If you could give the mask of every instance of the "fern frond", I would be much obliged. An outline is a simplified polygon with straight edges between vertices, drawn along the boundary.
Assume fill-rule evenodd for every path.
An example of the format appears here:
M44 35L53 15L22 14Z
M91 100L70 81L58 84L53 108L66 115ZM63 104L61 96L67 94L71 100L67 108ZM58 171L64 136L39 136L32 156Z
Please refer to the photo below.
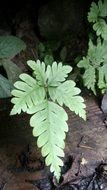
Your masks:
M105 55L106 55L107 48L106 44L107 46L107 42L103 41L105 42L101 43L101 39L99 38L97 39L97 43L95 46L91 40L89 40L89 47L88 51L87 58L89 61L90 65L91 65L95 68L99 67L100 65L104 60Z
M92 90L95 95L96 95L95 85L96 83L96 79L95 68L92 66L90 66L85 72L83 76L84 84L87 88Z
M46 100L39 104L35 107L34 107L27 111L29 112L27 113L34 114L31 118L30 120L30 124L33 128L33 135L37 137L38 137L37 143L38 147L42 148L42 156L46 157L45 161L47 166L51 166L50 167L51 172L54 172L54 174L59 181L61 171L60 166L63 166L63 163L60 157L64 157L64 153L63 150L65 145L64 140L66 135L65 134L68 130L68 126L66 122L68 118L67 114L66 113L63 108L52 102L47 100Z
M80 62L76 65L80 68L88 69L86 68L88 68L90 64L89 65L89 61L88 57L86 58L87 57L83 57L83 59L79 61Z
M88 14L88 21L91 22L95 23L96 22L100 19L98 18L103 18L107 16L107 1L105 0L102 4L102 1L100 0L98 1L98 5L94 2L92 2L89 13Z
M49 94L51 98L54 102L57 100L58 104L62 106L64 104L72 111L73 111L77 114L84 119L86 119L86 113L84 108L85 108L84 100L80 95L79 97L80 92L80 89L74 86L76 85L74 81L70 80L69 80L65 82L64 83L59 85L56 89L54 89L50 87L49 90Z
M13 97L11 101L14 105L12 111L11 110L11 115L19 113L18 114L22 113L21 112L21 111L25 112L34 105L35 105L39 102L43 100L45 97L45 92L44 88L39 86L36 81L36 80L32 78L32 77L27 74L22 74L18 77L20 77L21 81L17 81L14 85L16 89L12 91L12 95L16 97Z
M98 3L100 14L101 17L106 17L107 15L107 0L104 0L103 4L100 0Z
M63 150L65 145L64 140L65 140L66 132L68 131L68 127L67 123L68 117L66 112L61 106L64 104L81 117L85 119L86 118L86 114L84 109L85 107L83 98L79 96L80 91L79 88L75 87L75 82L69 81L64 82L69 73L72 69L71 67L66 65L64 66L60 63L53 62L52 66L48 66L46 67L44 62L41 63L39 60L37 62L29 61L28 64L33 70L33 74L35 75L35 78L31 77L27 74L21 74L20 77L21 81L16 82L14 86L16 89L12 91L13 99L12 97L12 102L14 105L10 115L18 113L18 114L22 111L32 114L30 121L30 124L33 128L33 135L38 137L37 144L41 149L42 154L45 158L46 165L50 167L50 171L53 172L57 180L59 180L61 171L61 167L63 163L60 157L64 157L64 152ZM57 104L56 102L57 99Z
M68 74L72 71L72 67L71 66L65 65L63 66L61 62L58 64L56 63L58 62L53 62L52 67L49 65L48 65L46 73L47 75L48 81L48 85L51 86L58 86L60 83L65 81L68 76Z
M45 68L46 70L45 66L46 67L44 62L40 62L40 60L35 61L37 62L30 60L28 61L27 62L28 66L33 70L33 74L36 78L36 80L37 80L39 85L45 85L46 83L46 81L47 77L46 79Z
M83 78L84 84L87 88L92 90L95 95L96 93L95 86L97 86L101 89L105 87L103 86L107 86L107 68L107 41L103 41L102 43L100 38L98 38L97 41L97 45L94 45L92 41L90 39L89 43L89 47L88 52L86 57L82 57L84 58L77 64L78 67L83 68L84 68L85 72L84 71Z
M100 36L105 40L107 40L107 25L104 19L99 19L93 26L93 28L96 32L97 36L98 36L102 35Z
M105 40L107 40L107 25L106 21L107 11L107 1L105 0L102 4L102 1L100 0L98 2L98 6L96 3L92 2L91 6L90 11L88 14L88 20L89 22L93 22L94 23L93 26L94 31L96 31L96 35L98 36L102 35L100 36Z
M90 9L90 12L88 14L88 21L91 22L95 23L98 19L99 13L99 9L95 2L92 2Z

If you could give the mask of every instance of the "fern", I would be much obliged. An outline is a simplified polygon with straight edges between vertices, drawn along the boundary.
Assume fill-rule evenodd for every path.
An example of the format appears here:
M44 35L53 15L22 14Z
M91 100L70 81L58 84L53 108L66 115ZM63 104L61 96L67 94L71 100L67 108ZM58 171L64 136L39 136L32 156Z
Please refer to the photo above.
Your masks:
M50 101L46 100L45 100L40 104L39 104L34 108L27 112L30 113L36 113L31 117L30 124L33 128L34 127L33 131L33 135L37 137L38 137L37 143L38 147L42 148L42 156L46 157L46 159L45 161L47 166L51 165L51 169L50 167L51 172L54 172L54 174L58 180L60 177L60 166L63 166L63 162L62 161L59 157L64 157L64 154L63 149L65 145L64 146L65 132L69 131L68 130L68 127L66 122L68 118L66 113L63 108L62 108L58 105Z
M28 109L34 105L35 105L39 102L43 101L43 100L45 96L45 92L44 88L39 86L36 81L36 80L32 78L32 77L27 74L22 74L19 76L22 81L17 81L14 85L16 89L12 91L12 95L16 97L12 98L12 103L14 103L15 104L13 110L12 108L11 114L16 114L16 113L20 114L21 112L22 111L27 112Z
M49 92L49 94L51 98L55 103L56 99L58 103L60 106L63 106L63 104L67 106L70 110L75 112L77 114L84 119L86 119L85 116L85 112L84 108L85 108L83 103L84 101L82 97L78 96L79 92L80 94L80 89L76 87L75 86L75 82L70 80L67 80L67 81L61 84L56 88L54 89L51 87L48 88Z
M100 0L98 1L98 5L94 2L93 1L91 5L90 12L88 14L88 21L93 23L93 28L96 32L97 36L98 36L102 35L100 36L105 40L107 40L107 25L106 21L107 13L107 0L105 0L102 4L102 1Z
M97 41L97 45L94 45L92 41L90 39L89 43L89 47L88 52L86 57L82 57L84 58L78 63L78 67L83 68L84 68L84 72L83 76L84 84L87 88L92 90L95 95L96 93L96 84L100 89L104 89L107 83L107 51L107 41L104 41L101 43L100 37Z
M49 65L46 67L45 63L37 60L37 62L33 61L26 62L33 71L33 78L27 74L21 74L20 77L21 81L17 81L14 85L16 89L12 91L13 99L12 97L12 102L14 105L10 115L19 114L23 111L27 113L32 115L30 120L30 124L33 128L33 136L38 137L37 144L41 149L42 155L45 159L46 166L50 166L50 171L54 173L58 182L61 174L61 170L60 166L63 166L63 163L61 157L64 157L64 152L63 150L65 146L65 142L64 141L66 136L66 132L68 132L68 127L67 123L68 117L66 112L62 106L64 105L84 119L86 119L85 106L83 98L79 95L81 90L75 86L75 82L71 80L65 80L68 76L72 69L70 66L63 66L62 63L57 64L56 62L53 62L52 66Z
M87 88L92 90L94 94L96 94L96 90L95 87L96 81L95 68L94 67L90 65L89 67L85 72L83 77L84 83L84 84Z
M88 20L89 22L93 22L93 23L97 22L98 17L99 15L99 11L98 7L95 2L92 2L90 9L90 12L88 14Z

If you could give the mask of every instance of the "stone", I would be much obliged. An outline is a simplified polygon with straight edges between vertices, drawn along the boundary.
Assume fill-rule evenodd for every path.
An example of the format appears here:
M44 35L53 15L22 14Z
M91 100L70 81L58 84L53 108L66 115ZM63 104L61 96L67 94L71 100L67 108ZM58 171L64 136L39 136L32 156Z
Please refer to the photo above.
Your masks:
M70 34L74 35L78 34L82 32L84 27L83 28L84 16L84 4L83 0L78 2L74 0L54 0L52 1L40 8L38 18L38 24L41 36L48 40L57 39L61 39L65 37L66 35Z

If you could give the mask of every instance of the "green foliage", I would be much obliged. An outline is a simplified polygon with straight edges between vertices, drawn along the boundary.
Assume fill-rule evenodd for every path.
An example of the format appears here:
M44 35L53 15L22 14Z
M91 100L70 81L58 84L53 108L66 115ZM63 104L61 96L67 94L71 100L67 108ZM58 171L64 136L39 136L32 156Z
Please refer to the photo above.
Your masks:
M90 39L89 43L89 47L88 52L86 57L82 57L84 58L78 63L78 67L83 68L84 68L84 72L83 76L84 84L87 88L92 90L95 95L96 93L96 86L102 90L107 86L107 41L100 42L102 41L99 38L97 41L97 45L94 45L92 41Z
M11 82L9 82L9 80L4 77L0 74L0 98L3 98L4 96L4 98L12 96L11 95L11 90L13 90L13 86Z
M52 65L52 64L54 60L53 56L51 55L45 55L44 60L45 64L48 65Z
M10 94L11 91L9 93L5 93L4 93L4 89L5 87L5 91L7 87L7 91L9 91L9 88L10 90L12 85L18 78L18 77L22 72L20 68L18 68L18 66L11 61L12 58L26 48L26 46L24 42L18 38L14 36L0 36L0 66L3 66L7 74L8 80L6 78L4 81L4 76L2 82L5 81L4 83L4 87L3 86L2 84L1 87L0 94L1 98L3 94L5 95L3 97L6 97L6 94L7 94L7 97L10 96L11 92ZM10 84L10 87L9 86Z
M81 90L75 86L75 82L71 80L65 80L68 76L72 69L69 65L62 65L62 63L53 62L51 67L49 64L48 66L43 62L41 63L38 59L37 62L29 60L27 63L29 67L33 69L33 78L27 74L22 74L19 76L21 80L16 82L14 85L16 89L15 88L12 92L13 97L11 101L14 105L10 115L18 114L22 111L32 115L30 120L30 124L33 128L33 136L38 137L37 144L41 148L42 156L45 157L45 162L47 166L50 166L50 171L54 173L58 182L61 174L61 170L60 166L63 166L63 163L61 157L64 157L64 152L63 150L65 146L65 142L64 141L66 136L66 132L68 132L68 127L67 123L68 117L66 112L62 106L64 105L84 119L86 119L85 106L83 98L79 95Z
M56 58L59 60L61 60L63 63L66 62L67 54L67 50L66 46L62 47L61 43L58 41L47 41L45 42L40 42L37 48L38 50L38 54L41 60L45 62L46 65L52 65L52 64ZM57 56L54 55L56 54Z
M7 76L9 80L12 84L17 80L19 76L22 72L20 68L12 61L9 59L3 59L1 62L3 67L4 67L5 70L7 74Z
M45 62L46 65L52 65L53 61L54 61L54 57L53 52L56 51L59 46L59 42L53 41L48 41L43 43L41 42L39 43L38 48L38 53L41 60Z
M20 39L14 36L0 36L0 59L8 58L12 58L19 53L20 53L20 51L25 49L26 47L25 43Z
M91 5L90 12L88 14L88 21L93 23L93 28L96 32L97 36L98 36L102 35L100 36L105 40L107 40L107 22L106 24L107 18L107 0L103 0L105 1L103 2L100 0L98 2L98 4L97 4L94 2L93 1Z
M91 41L93 40L89 40L89 46L88 51L86 57L83 57L83 59L79 61L78 66L78 67L83 68L84 73L83 74L83 78L84 84L87 88L92 90L95 95L96 95L96 91L98 87L101 91L103 94L107 89L107 0L104 0L103 2L100 0L99 0L97 4L94 2L93 1L90 8L90 12L88 14L88 21L93 23L93 28L96 32L96 36L101 36L97 39L97 43L96 44ZM96 40L94 39L93 39L94 41Z

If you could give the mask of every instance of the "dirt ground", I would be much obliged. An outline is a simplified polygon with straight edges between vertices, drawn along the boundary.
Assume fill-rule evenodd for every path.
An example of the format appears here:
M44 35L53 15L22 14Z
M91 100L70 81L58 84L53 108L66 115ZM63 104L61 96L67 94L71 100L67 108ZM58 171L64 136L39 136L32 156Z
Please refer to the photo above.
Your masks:
M29 125L29 117L25 113L20 116L13 116L9 117L9 114L11 107L9 100L2 101L1 99L0 103L2 106L0 110L0 190L47 190L56 189L65 190L69 189L74 190L77 188L81 190L101 189L106 190L107 188L107 175L106 177L107 167L107 129L103 121L103 115L94 97L86 95L85 100L87 107L87 120L86 122L81 119L70 111L68 111L69 117L69 131L67 135L66 142L64 163L64 167L62 169L62 180L59 186L55 186L55 180L50 173L48 168L44 166L44 161L39 151L36 146L36 139L32 137L32 129Z

